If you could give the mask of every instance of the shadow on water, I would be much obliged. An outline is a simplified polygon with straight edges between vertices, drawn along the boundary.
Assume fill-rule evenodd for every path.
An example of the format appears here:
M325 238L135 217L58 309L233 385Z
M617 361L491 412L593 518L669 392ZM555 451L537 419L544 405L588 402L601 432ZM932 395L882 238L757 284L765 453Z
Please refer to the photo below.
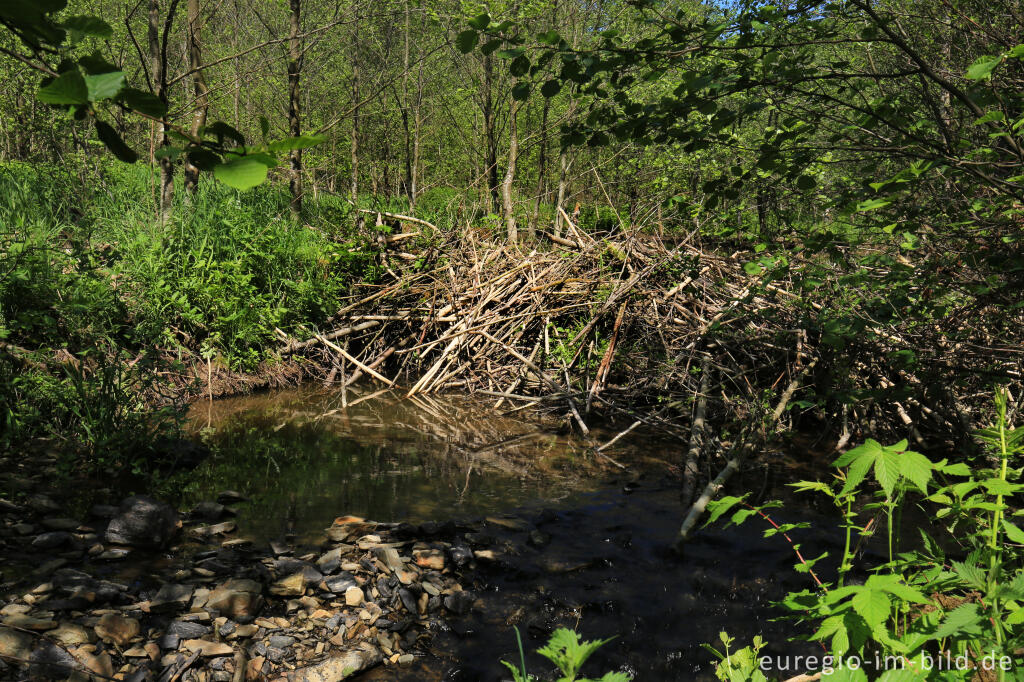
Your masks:
M287 535L313 543L334 517L350 514L382 521L437 522L460 518L482 528L485 545L498 550L498 562L480 562L472 588L480 597L470 614L449 621L432 640L429 653L410 667L383 666L367 672L361 680L505 680L510 676L499 660L518 661L513 626L522 631L530 667L545 680L552 667L532 652L559 626L574 628L586 639L615 637L583 671L592 675L611 670L629 671L639 680L714 680L711 655L700 647L726 630L744 644L758 633L771 643L764 653L771 656L816 653L813 647L785 643L794 632L792 624L772 621L780 614L770 605L789 590L808 587L807 577L793 573L793 551L780 539L765 541L758 526L702 531L681 557L670 550L681 516L676 483L669 473L683 456L682 445L635 436L612 456L631 465L628 474L601 464L578 442L555 427L519 415L501 416L493 410L493 402L452 396L399 400L397 396L348 392L346 408L337 392L309 388L196 405L191 419L214 453L201 466L173 482L183 508L229 487L253 499L238 509L239 534L261 543ZM738 488L779 495L784 482L792 480L792 458L780 454L773 463L758 465L735 482ZM784 520L812 519L817 513L808 506L792 507L779 514ZM823 534L810 532L817 554L831 548Z

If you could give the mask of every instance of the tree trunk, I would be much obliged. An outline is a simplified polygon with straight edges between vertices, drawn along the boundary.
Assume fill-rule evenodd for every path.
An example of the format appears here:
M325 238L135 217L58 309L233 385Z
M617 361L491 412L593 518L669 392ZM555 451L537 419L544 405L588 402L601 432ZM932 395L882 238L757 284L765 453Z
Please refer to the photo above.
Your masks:
M202 66L201 49L200 0L188 0L187 37L187 65L189 70L195 72L192 76L195 100L195 111L193 115L191 130L192 135L198 137L207 119L209 103L208 90ZM187 197L194 195L198 188L200 169L186 159L184 170L184 185Z
M536 188L536 194L533 211L528 230L528 238L535 239L536 231L542 200L547 196L547 160L548 146L547 127L550 105L550 98L544 98L541 122L541 135L538 166L538 180Z
M515 243L517 239L517 229L512 198L512 187L515 174L518 151L517 120L519 101L513 99L511 104L510 119L510 139L506 173L502 185L502 204L509 243Z
M404 163L405 167L404 190L409 202L411 208L414 201L412 170L413 162L411 132L409 114L410 107L408 82L410 63L410 11L409 0L405 0L404 22L404 35L401 112L404 136Z
M499 184L498 179L496 126L492 95L494 76L492 55L484 55L484 85L485 89L483 109L484 117L484 129L486 141L486 173L488 189L488 212L492 213L499 200Z
M351 171L350 197L353 202L358 202L358 179L359 175L358 166L358 142L360 115L360 108L358 104L360 95L359 82L359 67L358 56L354 56L353 61L352 86L352 99L354 107L352 117L352 129L350 153ZM358 54L359 46L355 45L354 54Z
M563 147L560 151L559 158L559 178L557 190L554 231L556 237L561 237L563 219L561 213L558 209L563 207L567 188L568 172L570 164L567 154L567 150Z
M148 28L147 33L151 73L153 81L154 94L165 104L167 103L166 70L166 60L160 36L160 0L149 0ZM174 189L174 169L172 160L165 156L159 160L160 171L160 183L157 204L157 213L161 222L166 222L170 215L172 208ZM167 127L163 124L159 124L160 147L167 146L168 140ZM168 26L173 20L173 14L176 3L172 3L166 22Z
M301 0L289 0L290 12L288 79L289 103L288 117L289 121L289 134L294 137L301 136L300 101L300 75L302 64L301 41L299 37L301 21ZM290 177L289 186L291 194L290 211L296 219L301 219L303 192L302 149L292 149L290 153Z

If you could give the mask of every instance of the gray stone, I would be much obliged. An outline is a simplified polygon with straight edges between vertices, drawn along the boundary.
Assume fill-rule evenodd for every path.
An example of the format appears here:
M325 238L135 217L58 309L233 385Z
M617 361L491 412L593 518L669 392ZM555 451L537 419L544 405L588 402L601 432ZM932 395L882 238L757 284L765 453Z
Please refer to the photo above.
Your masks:
M316 562L317 566L322 573L326 575L333 573L339 569L342 561L342 550L339 548L330 551L321 556Z
M210 631L209 627L201 624L184 621L174 621L167 628L166 635L173 635L183 639L198 639Z
M296 640L294 637L283 635L272 635L269 639L269 646L280 649L284 649L292 646Z
M328 577L324 579L323 583L328 591L337 594L343 594L348 588L358 586L357 582L352 574L344 572L337 575Z
M236 491L230 490L226 490L219 493L216 498L218 503L227 505L242 502L247 502L249 498Z
M191 599L194 592L194 587L189 585L183 585L168 583L163 585L157 593L150 601L150 611L157 612L176 610L182 609Z
M31 542L32 546L38 549L53 549L68 543L72 540L73 536L69 533L65 531L54 531L40 534Z
M166 546L176 532L178 520L177 512L167 504L146 496L134 496L123 501L118 515L110 522L105 535L107 542L131 546L156 549Z

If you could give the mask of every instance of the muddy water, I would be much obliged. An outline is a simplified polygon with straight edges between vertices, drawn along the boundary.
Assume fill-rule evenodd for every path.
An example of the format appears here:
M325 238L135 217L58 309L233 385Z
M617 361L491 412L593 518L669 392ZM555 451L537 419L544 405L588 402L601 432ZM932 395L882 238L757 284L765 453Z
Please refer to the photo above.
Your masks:
M336 515L353 514L381 521L436 522L455 520L474 524L504 558L493 564L481 563L473 589L481 596L471 613L439 628L428 649L410 668L380 667L363 676L375 680L502 680L511 678L499 660L518 661L514 627L521 631L533 673L550 680L551 666L532 653L557 626L573 627L587 639L614 637L583 671L596 677L607 670L624 670L640 680L714 680L711 655L700 646L725 630L744 643L758 633L770 643L764 654L776 656L816 652L784 641L796 632L791 624L772 621L780 614L770 605L788 590L804 588L806 577L792 573L793 553L782 540L764 541L760 527L702 531L681 557L670 550L681 516L673 467L682 457L682 445L635 437L610 454L630 468L626 473L597 460L558 426L537 422L522 411L502 417L492 409L494 402L455 397L402 400L390 394L347 393L345 407L338 393L304 389L197 405L192 419L214 451L182 487L182 505L209 498L228 487L253 498L239 508L239 534L263 542L285 536L313 542ZM734 485L763 494L776 493L792 476L785 455L753 468ZM813 518L815 511L800 507L780 511L783 520ZM821 536L812 536L817 554L830 548Z

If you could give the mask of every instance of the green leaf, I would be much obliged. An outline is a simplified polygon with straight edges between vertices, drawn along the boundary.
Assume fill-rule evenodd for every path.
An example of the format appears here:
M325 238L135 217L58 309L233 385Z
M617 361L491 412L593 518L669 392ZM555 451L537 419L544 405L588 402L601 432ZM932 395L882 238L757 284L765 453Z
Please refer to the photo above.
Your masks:
M95 102L114 97L118 95L125 86L126 82L124 73L119 71L84 76L87 87L89 101Z
M556 80L548 80L541 86L541 94L546 98L550 98L556 96L561 90L562 86L560 81Z
M869 451L854 460L847 471L845 483L839 494L841 498L854 492L866 476L877 456L874 452Z
M83 37L88 36L96 37L105 40L111 39L113 33L112 28L108 23L97 17L85 15L67 17L60 25L71 33L72 42L78 43Z
M110 125L103 121L97 120L95 124L97 135L109 150L120 160L127 163L134 163L138 158L136 152L129 147L127 145L116 131Z
M220 164L214 167L213 172L216 179L233 188L241 190L247 190L260 184L266 180L269 167L263 160L252 156L241 156Z
M927 486L932 476L932 462L926 457L919 453L911 451L906 451L897 456L897 464L900 474L912 482L922 492L927 494Z
M887 497L891 500L895 486L898 481L900 472L898 460L899 456L888 450L883 450L875 460L874 465L874 473L876 479L882 487Z
M144 115L159 119L166 115L167 111L166 105L155 95L149 92L131 88L127 88L121 92L120 97L127 107Z
M743 268L746 273L751 276L756 276L761 274L763 269L761 264L758 262L748 262L743 264Z
M1008 539L1012 542L1019 544L1024 544L1024 531L1012 523L1004 519L1002 523Z
M480 30L486 30L490 24L491 20L488 14L484 13L468 21L468 24L475 29Z
M457 36L455 42L456 47L461 53L466 54L472 51L478 43L479 39L479 33L475 30L470 29L460 32Z
M981 631L977 624L982 620L982 616L978 613L978 605L974 603L968 603L960 606L950 612L933 635L933 639L940 639L954 635L971 635L976 634Z
M851 600L851 605L856 612L863 617L872 630L886 621L890 613L890 599L886 593L875 589L866 588L858 591Z
M1003 59L999 56L990 56L986 55L978 58L969 68L964 76L971 80L982 80L990 77L993 70Z
M300 136L289 137L269 143L268 150L273 153L278 153L309 148L323 143L327 139L323 136L313 135L302 135Z
M812 190L817 186L817 182L815 178L809 175L800 175L797 180L797 185L798 189L806 191Z
M705 522L705 526L712 524L720 517L735 506L743 501L743 497L729 496L725 496L716 500L712 500L707 506L707 510L709 514L708 520Z
M866 212L878 209L888 205L892 202L879 199L874 199L861 202L857 205L856 211L861 212Z
M519 101L524 101L528 99L531 91L531 84L527 81L519 81L512 89L511 94L513 99Z
M48 104L63 105L82 105L88 102L89 91L83 76L75 69L62 74L48 84L37 91L36 98L40 101Z

